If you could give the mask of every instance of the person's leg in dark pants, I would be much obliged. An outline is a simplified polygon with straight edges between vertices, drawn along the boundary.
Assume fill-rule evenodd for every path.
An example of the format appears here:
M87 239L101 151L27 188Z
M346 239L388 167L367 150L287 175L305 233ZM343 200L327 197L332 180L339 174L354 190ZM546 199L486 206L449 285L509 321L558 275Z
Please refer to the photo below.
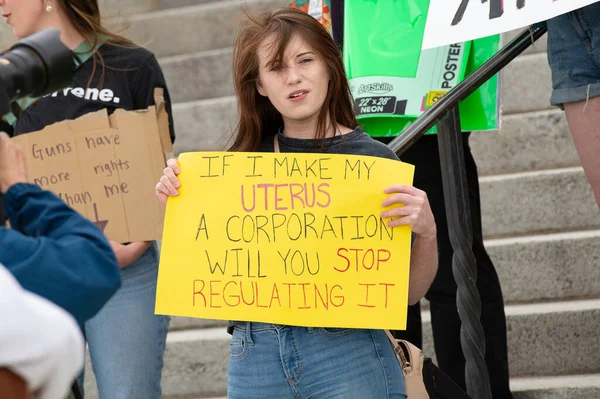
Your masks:
M437 136L425 136L401 156L402 160L416 166L414 185L427 193L437 225L439 254L439 266L437 275L426 297L430 301L431 319L436 355L439 367L465 390L466 385L465 380L465 361L460 342L460 328L461 324L456 307L456 292L457 288L452 272L452 259L453 251L449 239L437 140ZM468 145L468 134L465 134L465 161L469 191L473 228L473 249L477 264L478 276L477 283L482 303L482 315L481 320L486 338L486 361L490 375L492 390L494 399L512 398L509 387L506 328L503 299L500 284L494 266L483 245L477 168ZM409 318L408 331L402 333L403 337L413 338L420 335L420 329L414 333L416 316Z

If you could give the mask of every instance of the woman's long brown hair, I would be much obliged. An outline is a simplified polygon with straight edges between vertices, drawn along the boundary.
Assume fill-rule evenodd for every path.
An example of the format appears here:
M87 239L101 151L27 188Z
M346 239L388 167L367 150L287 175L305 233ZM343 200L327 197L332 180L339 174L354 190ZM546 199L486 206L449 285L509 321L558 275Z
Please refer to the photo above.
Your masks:
M95 48L99 42L101 37L104 39L104 43L106 44L124 47L140 47L128 39L105 28L102 24L98 0L55 0L59 4L61 9L66 15L71 23L78 33L82 35L90 48ZM91 82L99 65L101 69L100 85L103 81L105 68L109 68L104 62L101 52L94 52L93 57L93 65L92 72L89 83Z
M258 48L268 36L273 35L277 38L273 45L276 50L271 63L280 64L287 46L294 35L298 35L307 42L324 61L328 67L330 78L328 92L323 106L319 115L314 138L324 140L331 126L327 126L328 115L334 127L337 124L352 128L358 125L353 109L349 87L339 50L327 30L315 19L302 11L291 8L284 8L270 12L266 12L255 16L246 11L246 17L242 24L235 41L233 53L233 65L234 85L238 102L239 121L231 151L258 151L263 135L271 137L284 127L282 117L267 98L260 95L257 90L259 75Z

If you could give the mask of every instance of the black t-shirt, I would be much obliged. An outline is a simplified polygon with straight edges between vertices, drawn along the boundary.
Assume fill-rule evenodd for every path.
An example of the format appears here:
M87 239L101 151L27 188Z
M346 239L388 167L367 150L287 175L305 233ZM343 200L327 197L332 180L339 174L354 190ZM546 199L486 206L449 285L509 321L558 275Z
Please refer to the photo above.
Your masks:
M171 138L174 142L175 137L170 99L163 73L153 53L141 47L122 47L104 43L98 50L102 57L106 66L103 71L100 65L96 65L95 72L93 56L86 60L75 72L72 86L41 98L24 110L14 127L13 136L38 131L51 124L70 119L75 119L88 113L106 109L110 115L117 109L133 110L138 109L145 109L154 104L154 88L163 88L169 120ZM0 226L5 223L2 203L0 199ZM90 85L90 78L94 70L94 75Z
M28 107L19 118L14 129L14 136L40 130L51 124L65 120L74 119L88 113L107 108L109 115L117 109L133 110L138 109L144 109L154 104L154 87L163 88L169 119L171 137L174 142L175 136L173 126L170 98L162 71L153 53L143 48L122 47L104 43L98 50L102 57L106 66L103 71L101 65L96 65L95 70L92 56L78 68L74 75L72 87L64 89L44 97ZM94 76L90 83L93 71Z
M357 128L349 133L325 139L324 145L322 145L322 141L317 139L301 139L293 138L278 134L278 139L280 152L312 153L319 152L354 155L372 156L396 160L399 160L395 153L388 147L384 144L373 139L360 128ZM274 136L270 135L266 135L261 141L260 152L274 152Z

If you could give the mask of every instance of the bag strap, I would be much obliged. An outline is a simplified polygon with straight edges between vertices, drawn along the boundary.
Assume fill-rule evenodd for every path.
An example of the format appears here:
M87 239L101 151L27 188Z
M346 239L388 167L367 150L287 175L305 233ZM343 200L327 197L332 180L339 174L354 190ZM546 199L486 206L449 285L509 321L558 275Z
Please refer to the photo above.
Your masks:
M396 339L391 333L390 330L384 330L388 338L392 344L394 348L394 350L399 357L401 361L401 364L403 371L407 372L411 365L406 356L403 349Z

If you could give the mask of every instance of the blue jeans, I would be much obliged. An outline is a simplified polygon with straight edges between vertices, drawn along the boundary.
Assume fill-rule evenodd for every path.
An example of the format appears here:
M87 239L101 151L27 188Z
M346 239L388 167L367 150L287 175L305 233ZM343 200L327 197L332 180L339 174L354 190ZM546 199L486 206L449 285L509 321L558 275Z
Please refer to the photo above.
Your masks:
M231 341L228 377L228 399L306 399L310 398L327 399L339 398L348 399L406 399L405 387L403 374L390 342L384 332L379 330L327 328L307 328L258 323L236 323Z
M166 340L169 324L169 317L154 315L158 262L158 250L154 243L137 261L121 270L122 287L107 303L96 316L85 324L85 333L88 343L100 399L159 399L161 395L161 377Z
M600 96L600 3L595 3L547 21L548 33L548 58L552 73L552 80L553 90L551 98L551 104L561 106L566 103L576 102Z

